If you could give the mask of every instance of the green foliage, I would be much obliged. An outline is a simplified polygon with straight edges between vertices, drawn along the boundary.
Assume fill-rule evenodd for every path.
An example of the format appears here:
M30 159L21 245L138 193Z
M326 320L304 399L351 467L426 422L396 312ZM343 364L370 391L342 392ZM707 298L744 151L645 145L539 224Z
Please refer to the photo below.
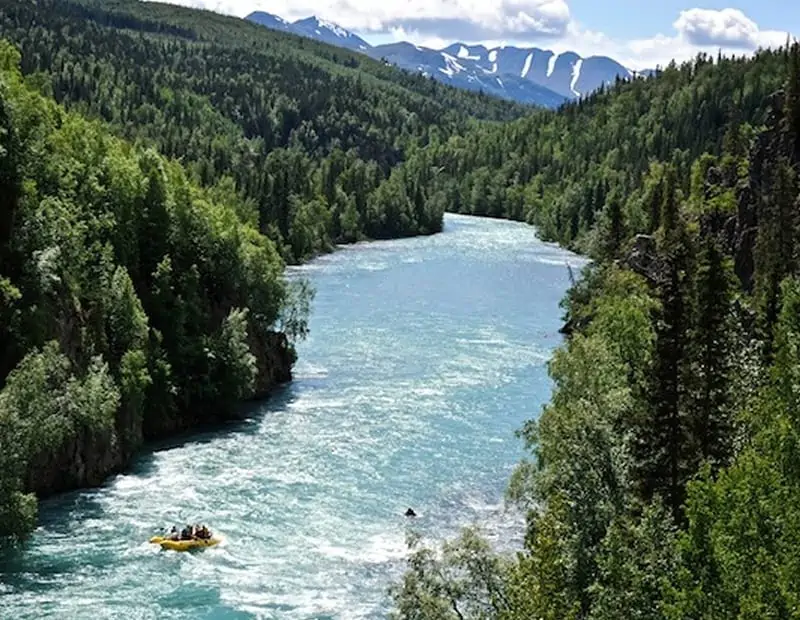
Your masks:
M568 349L557 352L551 364L551 373L557 383L552 402L546 408L537 424L530 423L523 432L527 445L534 450L535 465L524 464L514 475L510 488L510 496L530 507L528 546L536 556L542 520L552 519L557 513L564 544L556 561L564 564L562 585L577 598L571 600L585 611L589 604L584 594L596 577L596 553L610 522L624 509L630 485L628 470L630 466L624 424L633 414L633 402L624 366L601 338L579 336L570 341ZM560 507L556 513L546 510L543 518L537 506L549 506L552 501ZM545 568L555 570L555 566Z
M456 541L445 543L439 553L422 545L421 539L415 535L410 536L409 547L412 552L407 560L408 569L401 584L391 590L397 609L391 616L397 620L481 620L491 618L500 618L511 620L522 617L513 615L508 597L505 575L507 563L493 555L487 543L472 529L466 529Z
M625 83L560 110L451 140L438 154L447 171L463 178L459 188L463 210L535 221L551 238L591 249L597 259L564 299L569 339L549 364L555 392L538 421L527 423L521 434L534 458L516 469L507 493L529 511L525 547L501 573L508 608L488 611L490 618L681 619L800 618L800 563L796 551L800 542L800 266L797 261L798 144L800 45L789 49L759 53L754 59L699 59L682 67L670 66L655 79ZM524 208L510 202L496 212L495 194L516 195L521 182ZM422 584L439 567L434 561L417 565L415 579ZM462 581L439 571L435 580L439 593ZM764 97L788 75L785 92ZM489 180L489 162L506 177ZM460 601L472 593L459 591Z
M763 337L770 346L774 326L777 320L780 307L780 284L786 276L796 271L795 232L798 225L796 211L797 186L794 171L786 158L782 157L764 172L766 189L758 205L758 216L763 222L758 231L756 258L756 268L755 291L762 320Z
M11 417L15 418L26 434L21 452L23 458L27 458L37 448L31 440L31 433L35 432L40 446L45 449L55 449L76 433L79 424L96 422L103 426L108 426L113 418L113 409L109 418L106 407L82 409L79 401L86 399L88 405L97 404L98 398L101 402L103 398L97 391L102 391L107 375L104 369L94 368L89 388L84 394L83 385L75 383L69 359L58 351L58 345L52 341L42 351L29 353L9 376L6 387L0 396L3 410Z
M219 368L213 373L220 378L223 403L233 403L253 396L257 370L255 356L251 353L248 342L247 310L233 309L223 323L221 332L214 354L214 359Z
M113 361L119 363L124 355L131 350L139 350L145 347L148 335L148 320L141 303L136 294L133 284L124 267L117 267L114 272L111 281L109 305L106 316L106 329L108 341L108 356Z
M57 461L83 449L82 442L101 441L115 468L124 465L145 438L222 416L240 400L252 396L257 381L268 388L270 367L264 360L279 353L272 331L282 322L296 339L305 336L310 296L296 293L283 282L283 263L273 243L239 218L247 211L238 195L228 195L223 203L211 202L225 184L206 191L190 180L183 168L149 148L134 147L112 136L103 125L66 112L31 88L12 64L20 57L4 41L0 46L4 69L0 74L0 117L15 140L13 160L6 159L6 178L13 178L18 192L8 234L0 251L0 446L3 452L0 475L1 534L25 534L35 520L35 499L25 493L46 473L35 470L41 460L68 469L73 463Z
M590 303L592 319L584 331L589 336L596 335L604 338L616 356L626 367L628 382L632 389L639 392L644 389L646 378L652 359L656 335L652 319L653 314L658 310L658 305L642 277L630 271L612 268L603 277L602 286Z
M332 248L335 243L439 231L445 203L428 191L430 168L424 165L398 177L392 172L419 147L440 142L468 129L471 117L495 120L519 117L527 108L478 94L449 88L430 79L399 70L361 55L263 28L243 20L185 8L133 0L43 0L27 3L1 0L0 35L20 45L23 72L48 85L58 103L109 124L121 137L156 148L161 154L182 160L193 181L208 188L215 203L232 206L239 216L271 237L286 261L297 262ZM139 248L122 242L116 247L135 282L138 276L133 269L137 254L146 279L160 259L168 230L167 180L156 156L147 155L140 165L145 177L114 189L130 192L138 182L148 186L146 200L125 203L120 215L133 224L141 207L146 214ZM4 200L13 201L16 179L5 174L0 160L0 188ZM3 131L3 110L0 106L0 148L14 155L15 134ZM0 248L3 236L4 218L0 222Z
M152 386L153 382L148 370L148 359L146 353L141 350L129 350L122 357L119 368L119 385L121 397L121 405L118 417L117 432L121 448L126 455L131 455L142 445L142 430L146 405L153 405L147 399L148 389Z
M0 534L24 534L29 530L35 517L35 498L25 495L22 480L27 474L27 462L40 453L54 451L76 436L81 429L110 429L121 398L106 365L98 359L93 360L82 378L76 377L67 357L59 352L57 343L47 343L43 350L30 352L8 377L5 388L0 394L0 444L3 456L0 471L0 510L5 516Z
M734 278L731 260L725 255L720 243L715 237L704 238L698 264L694 309L695 313L690 340L692 344L687 356L688 391L690 420L689 434L695 445L694 450L700 462L694 464L693 469L698 470L702 462L707 461L715 468L726 464L731 453L733 414L732 375L733 361L731 352L738 344L735 337L733 307Z
M543 618L547 620L577 620L581 614L580 592L576 588L574 560L575 556L575 540L569 524L569 511L568 500L560 495L551 498L545 510L530 521L526 553L520 554L517 559L517 564L511 572L510 580L512 618Z
M672 618L694 617L706 619L737 618L797 618L800 587L796 550L800 540L800 490L798 472L800 437L796 402L800 387L798 346L800 342L800 286L795 279L784 283L782 290L783 303L777 324L775 357L770 384L763 390L758 404L759 422L750 441L731 466L715 479L707 475L691 485L687 507L689 526L680 539L681 562L679 573L669 599Z
M307 280L303 279L294 279L288 282L286 290L286 297L287 301L278 320L279 330L287 336L291 342L304 340L309 332L308 321L315 292Z
M329 251L333 248L331 241L328 237L328 231L331 226L331 215L323 202L319 200L313 200L307 203L293 198L292 203L293 220L289 229L288 238L293 256L301 260L306 260L325 251Z
M675 549L675 530L669 512L657 503L646 507L643 515L637 520L627 516L616 519L609 528L598 555L598 579L591 588L593 604L589 617L593 620L615 620L621 618L656 620L664 618L663 594L676 570L677 556Z

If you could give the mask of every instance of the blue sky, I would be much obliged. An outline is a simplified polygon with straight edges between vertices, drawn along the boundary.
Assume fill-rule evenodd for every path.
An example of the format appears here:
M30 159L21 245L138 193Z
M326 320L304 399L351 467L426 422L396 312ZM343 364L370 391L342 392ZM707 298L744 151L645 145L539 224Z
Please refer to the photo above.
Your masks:
M684 60L702 51L715 55L720 50L727 54L750 54L757 48L784 44L788 34L800 37L800 0L744 0L724 2L713 0L165 0L242 16L256 10L263 10L291 20L316 15L357 33L373 44L403 40L438 49L456 41L473 44L534 46L559 52L570 50L583 55L609 55L634 70L667 64L671 59Z
M593 30L601 31L611 37L629 39L653 36L658 33L666 31L681 11L693 8L720 10L728 8L740 10L763 29L786 30L800 35L800 0L750 0L737 2L712 0L697 2L674 0L610 0L602 2L595 0L569 0L569 5L574 18Z

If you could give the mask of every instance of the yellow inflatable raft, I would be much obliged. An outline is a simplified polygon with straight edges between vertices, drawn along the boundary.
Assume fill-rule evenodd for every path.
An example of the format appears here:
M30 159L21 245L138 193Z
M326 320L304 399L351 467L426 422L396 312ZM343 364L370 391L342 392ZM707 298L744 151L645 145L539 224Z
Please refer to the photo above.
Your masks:
M159 544L164 549L178 551L187 551L215 546L220 542L220 538L214 537L207 539L175 540L160 536L156 536L150 539L150 543Z

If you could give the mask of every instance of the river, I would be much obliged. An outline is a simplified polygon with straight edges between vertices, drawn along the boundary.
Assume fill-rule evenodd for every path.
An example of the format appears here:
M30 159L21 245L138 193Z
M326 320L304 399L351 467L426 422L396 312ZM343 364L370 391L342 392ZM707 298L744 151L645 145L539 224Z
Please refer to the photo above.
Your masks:
M211 433L190 436L156 447L141 457L130 472L117 476L100 489L72 493L41 503L40 526L24 548L0 555L0 618L239 619L362 619L387 617L387 587L402 575L407 528L413 528L430 540L441 541L475 521L501 549L520 544L523 519L503 506L503 488L524 451L514 432L528 419L537 416L551 391L545 364L560 341L560 302L570 282L566 262L579 267L584 261L535 237L533 228L517 223L448 215L442 235L350 246L290 272L290 277L307 277L316 289L309 339L300 345L294 382L252 410L247 419ZM198 554L163 552L146 542L159 525L205 522L225 536L224 544ZM402 516L408 506L420 513L416 520Z

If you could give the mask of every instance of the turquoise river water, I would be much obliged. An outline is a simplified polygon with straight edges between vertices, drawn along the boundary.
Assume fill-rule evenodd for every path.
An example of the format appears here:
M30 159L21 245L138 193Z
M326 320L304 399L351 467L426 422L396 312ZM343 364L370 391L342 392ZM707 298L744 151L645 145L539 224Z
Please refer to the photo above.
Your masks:
M0 552L0 618L181 619L384 619L390 604L386 589L402 575L407 528L412 527L434 542L452 537L462 526L477 522L498 547L510 548L521 543L522 518L503 506L503 492L514 465L524 454L515 433L526 419L537 416L551 391L545 364L560 340L561 311L558 304L570 282L566 263L579 267L583 260L537 239L533 229L522 224L448 215L442 235L348 247L290 272L292 277L307 277L317 290L309 339L300 346L294 382L252 410L247 419L211 433L191 435L145 452L128 473L114 477L102 488L72 493L42 503L39 529L21 550ZM225 536L221 546L193 554L165 552L145 542L160 525L205 522ZM402 516L408 506L420 513L414 521Z

